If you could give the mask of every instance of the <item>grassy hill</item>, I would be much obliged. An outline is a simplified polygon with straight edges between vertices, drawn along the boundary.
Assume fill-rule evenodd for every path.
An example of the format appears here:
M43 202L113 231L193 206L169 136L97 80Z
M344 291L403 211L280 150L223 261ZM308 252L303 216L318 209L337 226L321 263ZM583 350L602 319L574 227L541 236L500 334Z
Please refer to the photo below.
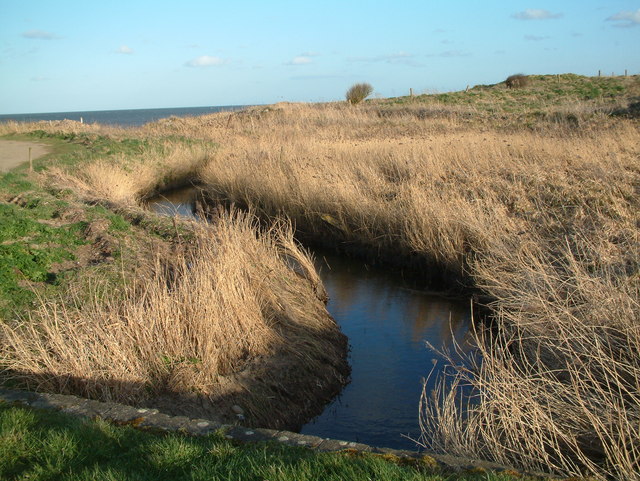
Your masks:
M608 77L587 77L574 74L563 74L559 75L527 75L527 85L520 88L508 88L505 81L490 85L478 85L463 91L400 97L373 102L387 107L400 106L423 109L422 115L435 115L445 113L456 113L470 120L486 120L490 118L503 121L507 118L516 118L526 123L539 120L564 121L575 123L598 116L620 115L637 117L639 111L637 105L640 100L640 75Z

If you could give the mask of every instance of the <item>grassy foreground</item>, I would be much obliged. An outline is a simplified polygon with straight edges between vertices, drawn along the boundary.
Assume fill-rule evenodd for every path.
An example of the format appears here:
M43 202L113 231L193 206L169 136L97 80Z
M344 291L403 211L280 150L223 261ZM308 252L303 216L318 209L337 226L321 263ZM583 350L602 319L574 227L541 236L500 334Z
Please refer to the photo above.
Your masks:
M319 481L323 480L362 481L374 479L378 481L438 481L442 480L461 481L506 481L517 479L512 475L481 472L455 475L433 473L418 462L411 465L388 457L342 453L316 453L304 448L285 447L275 444L237 444L219 435L197 438L176 434L158 435L126 427L119 427L100 421L92 421L61 414L7 406L0 402L0 479L7 480L137 480L193 480Z
M475 87L466 92L370 102L359 106L285 104L189 119L170 118L129 132L65 121L56 125L7 125L4 132L63 137L93 145L107 144L95 157L47 171L45 178L60 190L70 188L83 199L135 206L152 191L185 175L204 183L210 205L220 202L251 210L265 222L285 218L295 223L298 235L397 265L419 267L446 285L476 289L494 313L489 323L476 325L475 341L484 361L473 369L458 365L455 377L443 380L440 391L424 394L423 412L426 444L449 453L481 457L533 471L633 480L640 470L640 288L638 239L640 222L640 129L637 119L639 77L593 79L565 75L533 77L526 88L514 90L501 85ZM12 362L28 365L29 378L44 364L55 336L13 328L5 333L13 342ZM289 293L293 312L300 312L299 291L284 273L269 279L260 292L273 292L271 281L285 279L280 291ZM199 355L171 354L168 365L177 373L194 371L191 359L203 360ZM311 269L305 269L304 255L296 262L316 300L322 294ZM467 407L460 395L471 386L478 402ZM134 151L121 153L108 146L113 142ZM247 288L266 278L259 269ZM48 326L73 325L54 317ZM70 373L69 362L56 365L61 372ZM33 338L42 349L35 357ZM247 237L231 245L250 244ZM218 220L215 207L208 214Z

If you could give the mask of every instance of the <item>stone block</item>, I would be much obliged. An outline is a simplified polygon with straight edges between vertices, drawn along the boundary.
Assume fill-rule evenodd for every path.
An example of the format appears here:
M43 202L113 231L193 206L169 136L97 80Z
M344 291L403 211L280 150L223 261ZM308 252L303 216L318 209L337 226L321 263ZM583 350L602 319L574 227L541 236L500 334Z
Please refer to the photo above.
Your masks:
M205 435L210 434L220 429L228 428L228 425L223 425L219 423L209 420L201 419L194 419L184 425L181 429L190 434L195 435Z
M371 452L372 450L371 446L355 442L344 441L340 440L329 439L327 438L322 441L315 449L319 451L331 451L352 450L360 452Z
M316 436L308 435L285 431L281 431L274 437L274 441L291 446L304 447L315 449L319 447L325 440L325 439Z

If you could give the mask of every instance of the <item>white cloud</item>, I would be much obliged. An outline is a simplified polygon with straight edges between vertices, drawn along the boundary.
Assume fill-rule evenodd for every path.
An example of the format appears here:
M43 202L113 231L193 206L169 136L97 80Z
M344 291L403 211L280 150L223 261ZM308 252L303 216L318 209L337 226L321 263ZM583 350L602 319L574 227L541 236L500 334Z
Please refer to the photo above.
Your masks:
M116 53L129 55L134 53L134 50L129 47L125 45L121 45L116 51Z
M42 30L33 29L35 30L30 30L23 33L21 37L32 39L38 39L49 40L60 39L61 37L56 34Z
M224 59L215 56L203 55L189 61L185 65L189 67L203 67L216 66L221 65L227 63Z
M632 27L640 25L640 10L639 8L636 12L628 11L621 11L616 14L611 16L606 19L608 21L619 22L615 25L618 27Z
M293 59L286 63L286 65L292 65L296 66L300 65L304 65L312 63L312 59L309 56L305 55L300 55L293 58Z
M559 18L564 15L560 13L552 13L547 10L541 9L526 9L526 10L512 14L512 18L523 20L539 20L554 19Z

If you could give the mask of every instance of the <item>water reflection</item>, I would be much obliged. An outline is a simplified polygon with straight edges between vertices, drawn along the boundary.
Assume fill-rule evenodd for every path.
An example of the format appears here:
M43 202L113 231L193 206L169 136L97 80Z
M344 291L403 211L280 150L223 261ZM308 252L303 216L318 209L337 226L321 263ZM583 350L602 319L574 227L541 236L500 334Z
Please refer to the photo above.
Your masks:
M191 185L186 187L172 190L166 192L151 199L147 202L147 206L153 211L157 213L169 216L175 216L177 215L191 218L195 218L195 202L199 191Z
M352 381L318 418L303 427L302 433L361 442L372 445L411 449L416 445L404 435L415 439L419 435L418 422L418 409L423 377L428 374L438 356L425 347L425 339L435 345L452 349L454 340L463 345L469 327L470 309L468 303L446 299L410 287L400 278L387 271L369 268L359 262L318 252L317 265L330 297L328 309L350 341L350 363L352 367Z

